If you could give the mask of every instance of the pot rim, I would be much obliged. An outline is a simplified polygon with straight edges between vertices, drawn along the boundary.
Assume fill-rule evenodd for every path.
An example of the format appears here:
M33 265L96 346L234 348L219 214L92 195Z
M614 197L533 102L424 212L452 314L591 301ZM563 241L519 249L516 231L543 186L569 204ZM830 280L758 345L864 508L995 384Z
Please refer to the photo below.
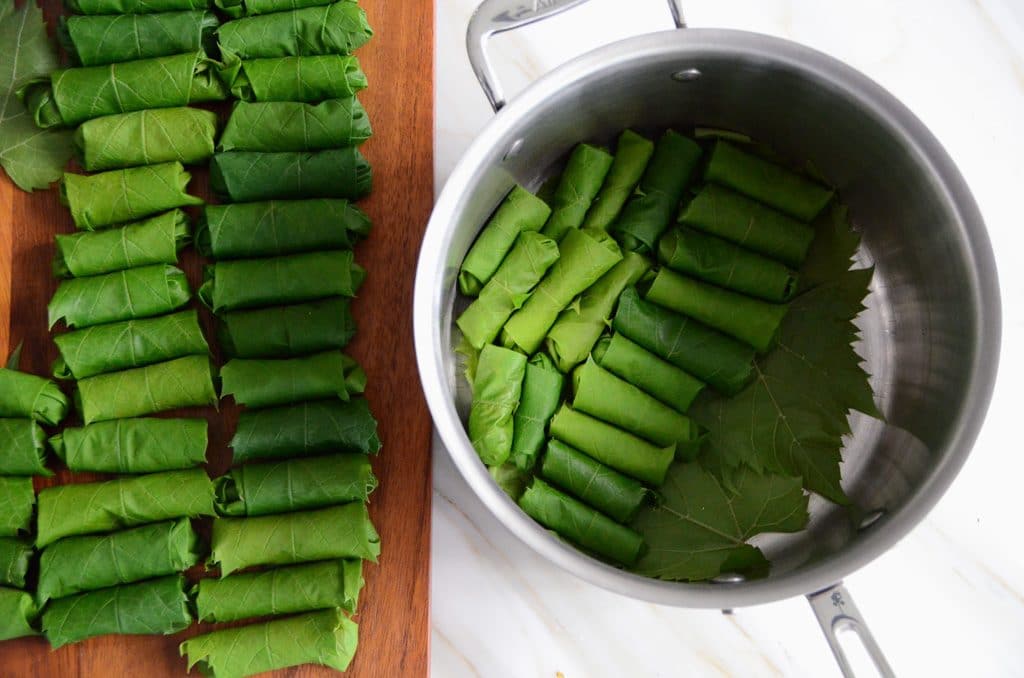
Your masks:
M991 397L997 369L1001 331L999 290L994 259L982 216L963 177L937 139L909 109L885 89L855 69L817 50L780 38L739 30L690 28L652 33L622 40L581 55L545 75L510 101L481 131L459 161L442 190L424 234L415 281L413 322L416 354L422 384L437 433L459 471L481 501L505 527L541 555L567 571L608 590L650 602L697 608L731 608L765 603L824 590L883 554L914 528L939 501L963 465L980 430ZM855 98L913 147L918 164L935 176L965 228L965 244L972 269L979 318L973 327L975 351L963 402L972 403L955 427L930 476L908 496L906 503L838 551L804 567L768 578L737 583L688 583L657 580L608 566L554 537L524 513L494 482L472 447L451 396L442 356L449 349L441 323L447 253L454 235L450 226L463 200L466 187L498 141L517 126L519 119L569 84L605 69L613 69L626 63L666 54L684 59L688 56L738 56L774 62L831 82Z

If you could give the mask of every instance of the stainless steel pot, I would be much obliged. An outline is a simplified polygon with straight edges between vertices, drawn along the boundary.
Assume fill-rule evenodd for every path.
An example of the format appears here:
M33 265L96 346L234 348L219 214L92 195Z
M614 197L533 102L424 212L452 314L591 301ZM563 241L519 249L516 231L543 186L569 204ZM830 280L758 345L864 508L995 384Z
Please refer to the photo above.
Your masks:
M858 633L883 673L891 673L840 582L842 578L882 554L921 521L946 490L968 455L987 409L996 371L1000 336L999 295L994 260L980 213L961 175L936 139L906 107L864 75L826 55L792 42L749 32L685 28L678 0L668 0L678 29L624 40L580 56L534 83L507 105L484 52L488 36L545 18L587 0L485 0L472 18L467 39L471 63L497 114L477 138L452 173L436 205L424 238L416 279L414 315L415 341L422 382L439 436L471 488L507 528L552 562L608 590L657 603L702 608L732 608L807 594L845 674L852 671L835 636L845 628ZM768 578L687 584L652 580L610 567L564 544L530 519L493 482L471 446L463 424L470 393L458 376L452 338L456 272L484 221L516 181L534 189L576 142L610 139L623 128L653 129L696 124L740 130L794 158L811 160L840 191L863 235L860 263L877 267L867 310L859 319L864 357L885 422L855 415L844 452L843 485L861 511L855 514L812 496L810 529L795 535L770 535L756 539L774 564Z

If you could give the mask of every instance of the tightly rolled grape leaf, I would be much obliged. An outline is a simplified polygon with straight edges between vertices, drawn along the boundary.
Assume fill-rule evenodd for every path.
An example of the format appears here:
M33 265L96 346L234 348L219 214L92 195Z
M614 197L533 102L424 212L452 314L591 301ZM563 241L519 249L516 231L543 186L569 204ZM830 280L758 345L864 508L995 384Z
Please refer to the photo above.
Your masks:
M236 18L244 16L252 16L275 12L281 12L305 7L326 5L336 0L214 0L216 7L229 17Z
M745 342L760 353L765 353L772 347L780 325L788 309L788 305L768 303L675 273L669 269L662 268L654 279L645 296L646 300L685 315L723 333Z
M28 476L32 475L49 476L54 475L45 465L45 448L46 434L36 421L28 418L20 419L0 418L0 475L17 476Z
M616 426L660 446L675 446L677 455L682 459L691 460L696 456L703 436L698 425L689 418L657 400L640 389L599 366L593 359L589 359L573 372L573 393L572 405L574 409Z
M632 477L654 486L661 485L675 456L675 446L658 447L633 434L590 416L574 410L567 404L563 404L550 422L550 432L552 436L587 454L603 464Z
M705 174L705 180L724 185L805 222L811 221L821 212L834 195L834 191L781 166L740 150L726 141L719 140L715 143Z
M69 10L77 14L92 15L125 14L137 14L178 11L199 10L208 8L210 4L208 0L67 0L66 5Z
M61 199L68 207L78 229L91 230L138 219L178 207L204 204L201 199L186 193L191 174L186 172L180 162L168 162L155 165L115 170L87 176L67 172L61 184Z
M607 516L553 487L536 477L518 501L520 507L529 515L540 523L574 544L622 565L633 565L644 550L643 538L633 530L617 523Z
M17 588L24 588L30 560L34 552L31 542L23 539L5 537L0 539L0 586L9 586Z
M630 130L626 130L619 137L613 162L609 171L583 222L582 227L606 230L612 225L630 196L640 181L654 150L654 143Z
M216 114L210 111L188 107L175 107L131 112L95 118L80 125L74 135L76 156L87 171L96 171L176 161L186 164L198 164L213 156L217 122Z
M709 384L714 388L728 395L735 394L753 378L754 350L740 342L691 319L640 298L635 288L626 288L621 296L613 324L615 330L651 352Z
M587 358L602 333L608 328L617 300L625 288L636 283L650 268L650 263L644 256L631 252L626 252L623 259L593 284L568 308L561 312L548 333L545 342L547 350L560 370L566 373Z
M380 552L380 540L363 503L355 503L315 510L246 518L216 518L213 523L210 564L220 566L222 579L237 570L257 565L283 565L331 559L360 558L375 562Z
M55 377L63 379L83 379L100 374L149 365L189 355L208 355L209 349L200 327L196 310L186 310L178 313L152 318L100 325L56 335L55 340L60 354L53 368Z
M206 206L196 228L196 247L206 256L225 259L268 256L331 249L349 249L368 235L372 224L367 214L346 199L311 199L306 200L271 201Z
M178 252L187 244L189 238L188 221L184 212L176 209L137 223L96 232L82 232L71 234L59 234L55 236L56 248L53 264L53 271L56 277L78 277L98 275L125 269L158 264L176 264Z
M377 432L377 424L364 398L356 398L347 402L336 400L315 401L291 406L241 412L235 434L231 441L235 465L254 460L313 455L343 451L374 454L382 447Z
M599 192L613 162L613 156L603 149L586 144L579 144L572 151L565 169L553 194L551 204L552 212L541 233L559 242L569 230L579 228L583 221L592 202Z
M133 418L101 422L80 428L67 428L49 439L50 444L55 453L65 462L70 470L78 472L122 473L129 474L189 469L203 464L208 441L207 422L203 419Z
M561 311L569 305L575 297L592 285L623 258L620 249L611 236L602 231L571 229L559 244L560 258L552 267L523 306L511 316L501 333L501 341L504 346L531 354L538 349Z
M64 537L112 531L142 524L186 517L195 517L215 514L213 483L202 469L191 469L120 478L97 483L72 484L46 488L39 493L37 548L42 548Z
M367 80L356 56L326 55L256 59L232 62L220 70L220 77L233 96L247 102L291 101L306 102L318 102L323 100L350 97L367 87Z
M640 483L616 471L585 454L553 438L548 444L540 466L540 474L545 480L620 523L628 523L639 509L653 494Z
M497 271L522 231L539 231L547 220L551 211L547 204L517 184L506 197L482 230L462 262L458 279L460 291L465 295L476 296Z
M130 635L171 634L187 628L192 621L184 591L184 579L180 576L169 576L154 580L97 590L51 601L42 614L42 628L53 649L101 635L113 634Z
M785 302L796 292L798 275L782 264L716 237L710 236L689 228L675 228L669 230L659 241L659 260L671 269L718 286L772 302Z
M324 101L315 104L299 102L236 102L218 143L217 151L257 151L262 152L311 151L360 145L372 135L368 114L355 96Z
M655 251L659 238L669 225L677 209L686 187L692 179L701 156L701 149L694 141L669 129L656 143L653 154L637 189L626 204L612 226L624 249L645 253Z
M241 309L287 304L337 296L354 297L365 278L366 271L354 261L352 250L335 250L266 258L218 262L206 268L205 281L198 293L202 301L216 313Z
M188 52L195 53L212 43L213 34L219 23L215 14L207 11L171 11L149 14L115 14L96 16L73 16L61 17L59 36L73 63L85 66L92 66L180 54Z
M873 269L848 269L860 240L849 227L845 209L835 208L824 214L817 224L819 240L830 243L808 258L800 277L815 286L795 298L779 332L779 348L759 359L755 367L756 380L732 399L710 397L697 401L689 414L710 431L702 458L703 463L720 475L727 486L735 485L730 476L745 465L759 472L802 477L803 487L842 505L849 502L840 482L842 436L850 433L848 414L851 409L879 417L868 378L853 344L858 334L853 321L862 310Z
M194 588L198 621L225 622L264 616L292 614L316 610L339 608L355 614L359 594L364 583L362 572L363 560L333 560L275 568L260 572L237 574L221 579L203 578Z
M69 402L53 381L9 368L0 368L0 417L9 418L29 418L46 425L57 426L67 414Z
M38 614L37 606L29 593L11 588L0 587L0 641L22 637L40 635L34 627Z
M143 367L90 377L77 382L75 393L76 406L85 424L116 419L142 416L180 408L214 406L219 401L213 383L213 368L208 355L184 357Z
M513 416L519 405L527 361L526 355L488 343L480 353L473 385L473 398L467 426L470 440L484 464L488 466L501 466L511 455L514 428Z
M200 554L199 540L187 518L137 527L105 535L68 537L46 547L41 556L36 599L40 607L49 600L89 591L169 575L188 569L198 562Z
M479 292L478 298L457 318L456 322L469 344L479 350L495 339L510 316L525 303L534 288L560 256L557 242L534 231L522 231L517 238L516 244L506 257L492 277Z
M562 398L564 378L547 355L539 353L527 361L519 405L515 412L513 423L513 436L510 460L519 470L528 471L533 468L547 437L547 424L558 408Z
M81 328L106 323L149 317L170 312L186 304L192 296L184 273L174 266L154 265L90 277L67 280L61 283L48 306L49 324L51 328L62 318L69 328Z
M318 508L357 501L365 502L377 485L368 457L362 454L350 453L319 457L303 458L245 465L233 469L215 481L218 513L227 516L255 516Z
M0 537L12 537L22 533L27 533L31 531L31 520L36 500L31 477L8 477L0 476Z
M685 413L698 395L704 389L705 384L682 370L658 357L620 334L616 333L609 338L602 338L595 347L593 354L594 360L602 367L651 395L681 413Z
M153 108L164 108L226 99L227 91L214 70L214 62L200 52L137 60L108 65L57 70L48 77L30 83L22 92L23 101L39 127L74 126L92 118Z
M215 193L226 200L241 202L273 198L282 199L325 198L358 199L370 193L372 182L372 171L368 162L356 146L310 152L291 152L271 153L235 151L216 154L211 164L210 185Z
M233 359L221 368L222 387L221 392L222 397L232 395L238 404L256 408L277 406L336 397L347 401L351 395L358 395L365 389L366 377L365 373L355 360L339 351L330 351L303 357L286 359Z
M770 474L761 475L745 468L734 477L735 491L726 490L711 473L702 469L699 463L679 463L673 465L661 490L664 499L658 506L643 507L631 525L644 537L648 551L632 570L641 574L669 580L706 580L723 572L762 573L768 564L761 550L746 543L751 536L766 532L796 532L806 528L808 497L802 492L800 478Z
M349 299L336 297L309 303L233 312L223 314L219 336L222 348L228 356L240 358L283 358L345 347L356 332L356 325L350 309Z
M806 256L815 234L814 229L809 226L731 190L708 183L680 213L679 222L693 228L729 241L748 249L792 266L799 266Z
M217 42L225 60L350 54L368 42L373 34L364 11L355 0L340 0L327 5L302 8L239 19L225 23L217 32Z
M263 672L306 664L315 664L331 668L337 671L345 671L354 657L358 641L358 625L337 609L333 609L239 627L219 630L187 640L180 647L181 655L187 655L189 670L196 665L204 675L214 678L241 678Z

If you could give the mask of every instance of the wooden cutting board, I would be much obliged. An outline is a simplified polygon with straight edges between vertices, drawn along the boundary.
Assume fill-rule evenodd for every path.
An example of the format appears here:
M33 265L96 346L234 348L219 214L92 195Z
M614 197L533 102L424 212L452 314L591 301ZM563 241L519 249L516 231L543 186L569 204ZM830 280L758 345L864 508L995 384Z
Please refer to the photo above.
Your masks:
M372 463L381 483L371 499L370 513L383 541L379 565L368 564L357 620L360 626L359 650L347 676L393 678L427 676L429 652L430 420L419 386L412 343L412 286L419 245L433 201L433 0L360 0L376 33L372 41L357 52L371 86L359 96L369 113L375 136L363 148L374 169L374 193L360 204L374 219L371 237L357 248L357 259L369 273L353 307L359 332L348 350L364 367L369 379L367 393L385 446ZM22 369L45 375L57 353L46 327L46 306L57 285L50 273L54 234L74 231L68 211L59 204L56 191L20 192L0 171L0 354L24 342ZM185 660L178 656L178 643L211 627L196 625L170 637L107 636L52 651L42 638L0 642L0 675L23 678L162 677L185 676ZM187 412L210 419L210 475L223 474L231 459L227 444L237 418L236 406L225 400L219 409ZM197 290L203 262L193 249L183 252L180 264ZM37 488L56 483L94 480L102 476L62 471L51 481L37 480ZM277 673L292 678L337 675L324 668L302 667ZM205 170L196 170L189 190L209 198ZM51 31L61 10L59 0L45 0L44 9ZM201 310L207 337L214 337L212 317ZM189 574L193 579L201 575L198 567Z

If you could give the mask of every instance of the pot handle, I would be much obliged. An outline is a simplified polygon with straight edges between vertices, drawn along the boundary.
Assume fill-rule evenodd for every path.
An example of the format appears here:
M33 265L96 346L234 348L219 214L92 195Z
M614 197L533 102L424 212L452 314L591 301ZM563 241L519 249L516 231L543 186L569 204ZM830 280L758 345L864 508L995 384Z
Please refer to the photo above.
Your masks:
M853 669L840 641L839 634L853 633L863 647L881 678L894 678L895 675L845 587L840 582L830 587L807 596L809 602L832 650L844 678L856 678Z
M587 2L587 0L483 0L472 15L467 30L467 50L472 68L487 98L496 113L506 104L503 92L486 52L486 44L490 37L496 34L513 30L550 17ZM682 10L682 0L667 0L676 28L686 28Z

